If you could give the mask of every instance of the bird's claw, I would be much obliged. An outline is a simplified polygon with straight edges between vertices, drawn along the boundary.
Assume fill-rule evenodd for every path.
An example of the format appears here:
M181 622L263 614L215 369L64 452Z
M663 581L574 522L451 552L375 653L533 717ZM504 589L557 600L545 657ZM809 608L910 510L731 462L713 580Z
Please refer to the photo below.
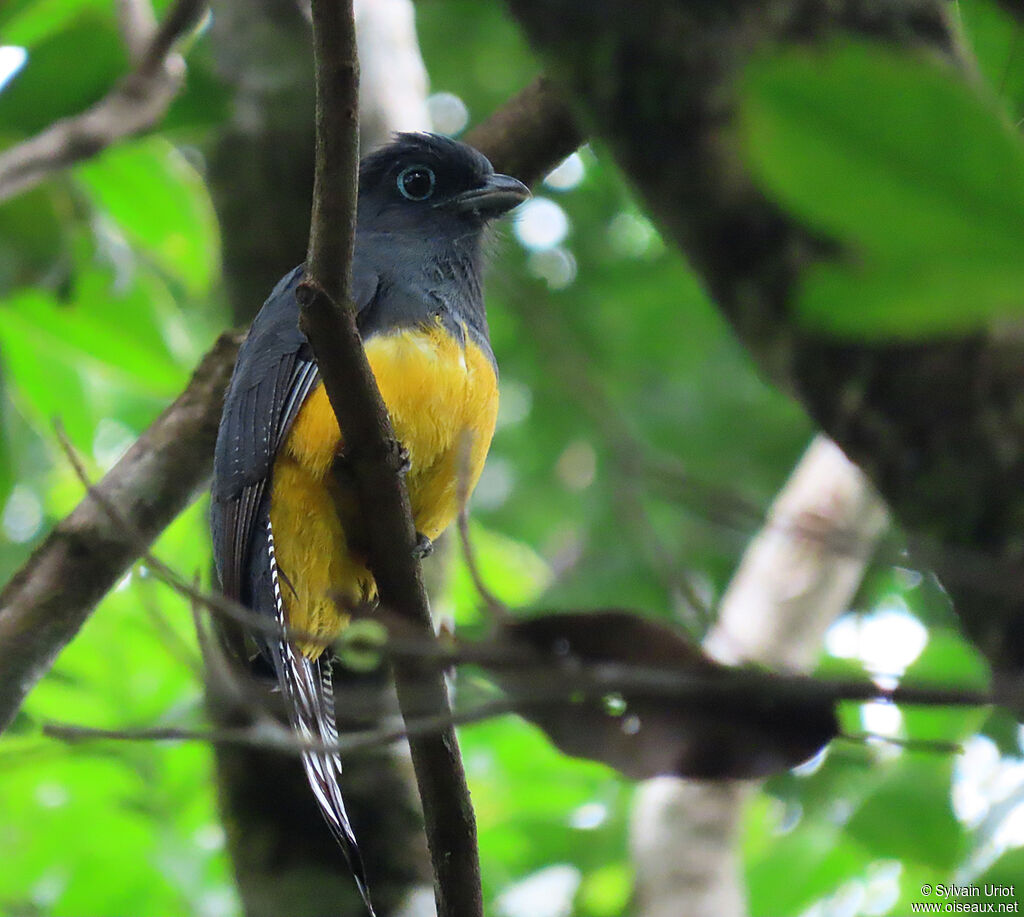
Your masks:
M394 446L397 461L396 463L399 474L406 475L411 469L411 456L408 450L402 443L395 441Z
M417 559L422 559L430 556L433 552L434 546L433 541L421 533L417 532L417 539L416 544L413 549L413 556Z

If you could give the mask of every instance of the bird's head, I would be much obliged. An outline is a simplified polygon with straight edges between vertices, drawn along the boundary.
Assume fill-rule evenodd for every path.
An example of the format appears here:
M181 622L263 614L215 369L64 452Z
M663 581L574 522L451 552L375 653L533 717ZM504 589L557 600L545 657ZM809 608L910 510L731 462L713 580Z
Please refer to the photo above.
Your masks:
M504 214L529 197L530 193L525 185L512 177L495 172L487 158L472 147L451 139L429 133L401 133L391 143L365 157L360 164L359 197L359 230L402 232L410 230L432 234L439 232L463 233L483 227L487 222Z

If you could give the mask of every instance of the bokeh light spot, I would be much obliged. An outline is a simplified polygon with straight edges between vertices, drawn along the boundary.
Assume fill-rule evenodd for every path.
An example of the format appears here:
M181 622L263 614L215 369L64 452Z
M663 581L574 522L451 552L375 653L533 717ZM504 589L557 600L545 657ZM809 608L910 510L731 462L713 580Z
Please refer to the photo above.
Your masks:
M4 534L10 542L23 543L30 541L39 531L43 522L43 510L39 497L29 487L18 483L12 490L0 520Z
M550 249L532 252L528 260L528 269L532 275L544 280L550 289L555 290L564 289L572 284L576 277L577 267L576 261L571 252L560 245Z
M517 212L517 218L513 224L515 234L523 246L533 251L539 251L553 248L564 240L569 231L569 220L564 210L555 202L543 197L535 197L522 205Z
M577 186L583 179L585 175L585 167L582 159L579 154L574 152L545 177L544 182L546 186L556 190L563 191L569 190Z
M25 48L12 45L0 45L0 91L4 88L22 68L27 61L28 55Z
M464 130L469 120L469 111L463 100L458 96L449 92L438 92L427 98L427 106L433 129L438 133L450 136L456 135Z

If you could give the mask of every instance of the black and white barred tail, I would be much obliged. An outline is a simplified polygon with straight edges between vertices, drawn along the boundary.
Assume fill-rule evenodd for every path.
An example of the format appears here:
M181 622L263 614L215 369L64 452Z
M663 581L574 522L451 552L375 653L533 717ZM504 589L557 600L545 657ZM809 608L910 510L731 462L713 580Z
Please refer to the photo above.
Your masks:
M272 653L278 679L285 697L289 720L294 733L305 741L326 746L336 746L338 742L331 664L326 654L315 660L308 659L289 642L282 639ZM342 768L338 753L319 750L308 750L301 755L308 781L327 823L340 845L352 871L359 890L371 917L375 914L370 899L363 861L344 803L339 780ZM269 519L267 525L267 543L277 622L284 629L286 622L272 529Z

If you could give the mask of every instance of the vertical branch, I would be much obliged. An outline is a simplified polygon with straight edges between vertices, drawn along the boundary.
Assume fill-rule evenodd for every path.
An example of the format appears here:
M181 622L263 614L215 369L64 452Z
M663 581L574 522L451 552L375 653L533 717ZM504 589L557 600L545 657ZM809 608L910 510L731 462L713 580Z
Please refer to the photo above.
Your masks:
M356 214L358 147L358 70L351 0L315 0L312 4L317 92L317 136L316 175L306 282L300 287L301 325L316 355L322 379L345 439L345 454L368 535L368 562L376 580L381 603L406 618L427 639L433 639L433 628L419 565L415 558L416 535L403 475L404 453L395 436L360 341L351 296L351 260ZM438 917L472 917L483 914L475 821L453 726L438 734L409 741L423 809L435 880ZM419 662L395 664L396 687L403 716L451 714L443 673Z
M751 542L721 601L718 620L704 641L705 648L718 660L731 664L753 661L786 671L807 669L819 653L826 629L847 608L861 580L873 550L888 522L885 505L863 475L829 439L817 436L772 505L767 523ZM637 917L743 917L746 911L739 843L743 808L758 783L753 781L714 782L656 778L639 786L632 817L631 846L637 871L636 908ZM842 540L844 550L835 550L836 539Z
M315 175L307 269L334 302L347 305L350 299L352 254L355 232L358 159L358 64L352 0L312 3L316 98Z

